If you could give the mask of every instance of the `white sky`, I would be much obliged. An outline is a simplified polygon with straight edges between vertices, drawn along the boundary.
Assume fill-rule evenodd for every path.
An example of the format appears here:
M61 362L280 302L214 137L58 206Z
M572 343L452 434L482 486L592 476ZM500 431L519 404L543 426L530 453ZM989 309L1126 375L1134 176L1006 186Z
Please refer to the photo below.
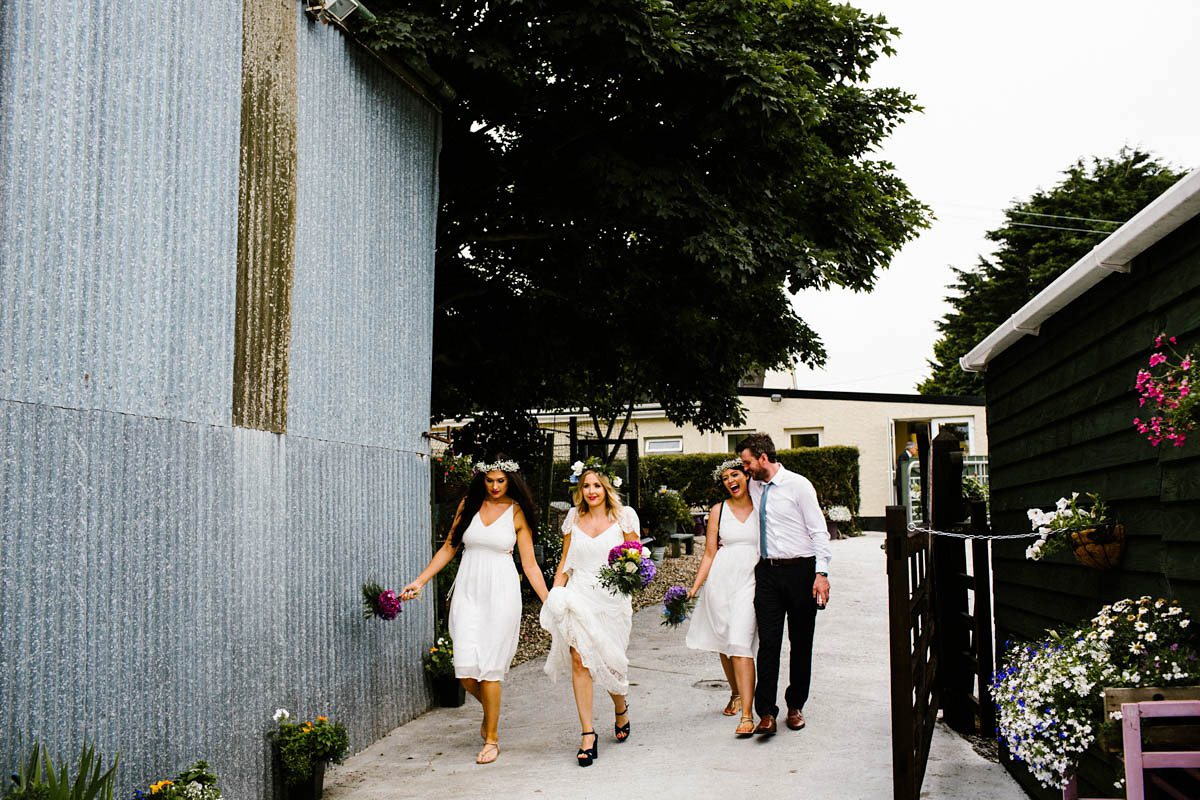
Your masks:
M875 64L873 84L899 87L916 95L925 113L911 115L884 145L883 157L893 162L914 195L933 209L937 220L916 240L903 249L869 295L840 291L800 293L794 300L798 313L821 335L828 353L826 370L796 369L795 388L910 393L929 373L927 365L937 333L934 322L946 313L950 267L971 268L991 247L982 234L1002 224L1001 209L1061 180L1061 171L1080 157L1113 156L1125 144L1150 151L1180 170L1200 167L1200 4L1197 0L1092 0L1009 0L1003 3L938 0L849 0L864 11L883 14L902 34L893 44L898 54ZM769 386L789 387L790 376L771 375Z

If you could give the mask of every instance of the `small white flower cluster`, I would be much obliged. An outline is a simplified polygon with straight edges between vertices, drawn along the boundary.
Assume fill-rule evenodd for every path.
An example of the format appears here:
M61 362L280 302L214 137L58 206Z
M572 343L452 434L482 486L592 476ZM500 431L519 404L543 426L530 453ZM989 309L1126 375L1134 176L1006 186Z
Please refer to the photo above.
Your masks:
M720 482L723 477L723 473L727 470L732 469L736 469L744 471L744 463L739 459L736 458L727 460L718 465L713 471L712 476L714 481Z
M1056 533L1102 524L1105 520L1103 503L1096 494L1088 494L1094 503L1092 508L1079 508L1077 504L1079 492L1072 492L1070 499L1063 497L1058 499L1055 511L1045 512L1038 508L1028 509L1027 514L1033 529L1040 534L1039 538L1026 549L1025 557L1030 560L1038 560L1066 546L1065 537Z
M585 470L594 471L607 477L614 488L620 488L623 482L619 476L613 474L602 465L598 459L593 458L589 458L587 462L577 461L572 464L572 473L568 481L573 484L577 482Z
M288 720L291 716L287 710L279 707L275 712L272 719L277 723Z
M842 505L836 505L827 509L825 513L826 518L835 522L847 522L851 521L852 517L851 513L847 507Z
M514 473L519 472L519 464L512 460L504 460L491 463L476 462L473 467L476 472L485 474L492 471L503 471L509 473Z
M1183 632L1190 626L1190 617L1176 602L1144 595L1136 600L1124 599L1102 608L1084 635L1088 640L1100 643L1111 651L1116 648L1118 652L1112 654L1117 665L1116 674L1117 685L1134 686L1180 683L1193 678L1196 664L1189 661L1192 652ZM1138 657L1136 664L1130 664L1131 659L1122 655L1122 651Z

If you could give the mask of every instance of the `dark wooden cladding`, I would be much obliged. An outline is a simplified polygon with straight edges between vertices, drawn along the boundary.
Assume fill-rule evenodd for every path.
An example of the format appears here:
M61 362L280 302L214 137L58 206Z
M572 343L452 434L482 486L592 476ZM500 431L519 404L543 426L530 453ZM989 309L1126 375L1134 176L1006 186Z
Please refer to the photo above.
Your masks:
M989 363L986 379L992 524L997 534L1028 532L1027 508L1051 508L1056 500L1073 492L1099 492L1126 530L1125 550L1118 569L1104 572L1079 565L1068 551L1040 562L1025 560L1024 553L1031 540L996 541L993 546L993 588L998 642L1029 640L1094 616L1101 606L1121 598L1145 595L1175 599L1195 614L1200 605L1200 431L1182 448L1150 445L1133 427L1133 417L1149 417L1134 388L1138 369L1146 368L1155 336L1163 331L1180 339L1180 353L1200 349L1200 218L1196 218L1135 259L1128 274L1113 274L1046 321L1037 336L1024 337ZM1082 787L1111 786L1110 767L1086 757L1079 768ZM1018 766L1011 769L1032 796L1050 798L1062 795L1039 788Z
M232 418L233 425L281 433L286 432L297 185L297 132L298 126L296 21L294 4L280 0L244 0L243 26L242 105L238 219L237 286Z

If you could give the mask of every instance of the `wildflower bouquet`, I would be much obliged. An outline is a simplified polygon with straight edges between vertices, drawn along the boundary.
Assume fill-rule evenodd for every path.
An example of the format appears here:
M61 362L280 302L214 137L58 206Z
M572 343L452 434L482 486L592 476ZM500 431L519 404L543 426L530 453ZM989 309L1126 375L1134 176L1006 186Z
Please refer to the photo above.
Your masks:
M850 522L852 518L851 513L847 507L843 505L835 505L825 510L825 517L829 520L835 522Z
M1085 495L1093 502L1090 508L1080 508L1078 504L1079 493L1074 491L1069 499L1061 498L1056 502L1056 511L1044 512L1038 508L1028 509L1027 516L1040 536L1026 551L1026 559L1039 560L1064 549L1070 544L1070 533L1109 524L1110 522L1106 505L1096 492Z
M307 721L294 721L289 712L281 708L276 711L273 718L279 726L272 734L280 760L284 783L289 786L300 785L311 779L319 764L328 762L339 763L346 757L349 747L347 732L341 723L330 723L325 716L318 716L315 723Z
M1161 334L1155 338L1155 351L1150 356L1148 369L1138 370L1135 386L1139 394L1139 407L1151 406L1152 416L1147 420L1134 418L1133 423L1138 432L1144 435L1156 447L1165 440L1177 447L1184 446L1187 433L1197 426L1192 414L1199 399L1190 389L1200 374L1200 368L1192 351L1181 357L1175 350L1176 338Z
M662 625L670 627L676 627L686 620L694 608L694 600L688 596L687 590L681 586L672 586L666 591L663 603L664 607Z
M453 655L453 644L452 639L448 632L443 631L437 637L434 644L430 647L428 655L425 661L425 670L435 677L454 674Z
M393 591L384 589L378 584L373 582L363 583L362 590L364 608L363 613L363 619L379 618L385 620L393 620L402 610L401 602Z
M148 794L136 789L130 800L141 800L152 797L156 800L220 800L221 792L217 787L217 776L209 770L209 764L202 760L184 770L173 780L162 780L150 785Z
M611 549L608 556L608 565L598 571L599 582L615 594L619 592L626 595L632 595L634 591L649 584L656 574L656 568L651 560L649 551L636 541L625 541Z
M1079 757L1112 720L1105 720L1102 688L1166 686L1197 682L1200 660L1189 614L1174 602L1144 596L1136 600L1124 599L1103 607L1095 618L1082 624L1062 638L1052 631L1043 642L1010 647L990 686L997 705L1000 738L1014 757L1026 763L1034 777L1047 788L1064 787Z

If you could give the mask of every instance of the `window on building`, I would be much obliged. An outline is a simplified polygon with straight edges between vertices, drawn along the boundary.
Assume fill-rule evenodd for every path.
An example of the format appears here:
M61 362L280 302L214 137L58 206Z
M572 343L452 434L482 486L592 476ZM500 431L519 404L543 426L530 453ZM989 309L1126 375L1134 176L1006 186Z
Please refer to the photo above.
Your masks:
M726 431L727 452L737 452L736 448L738 443L753 432L752 430L746 430L742 431Z
M657 454L683 453L683 444L682 437L664 437L662 438L645 439L644 451L646 455Z
M790 433L790 446L792 449L806 447L820 447L820 432L802 432L800 433Z

